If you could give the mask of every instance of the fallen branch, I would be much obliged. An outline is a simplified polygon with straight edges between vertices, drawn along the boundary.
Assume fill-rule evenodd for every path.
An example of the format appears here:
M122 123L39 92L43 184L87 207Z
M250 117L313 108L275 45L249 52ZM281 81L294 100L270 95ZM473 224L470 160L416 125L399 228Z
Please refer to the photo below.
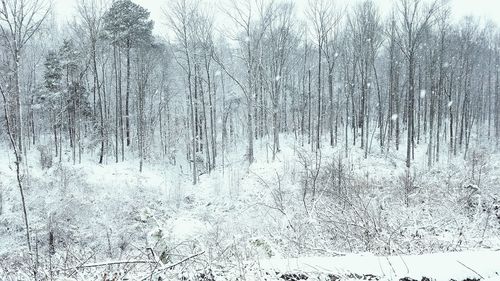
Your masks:
M97 267L124 264L155 264L158 262L151 260L132 260L126 261L128 260L125 260L121 261L110 261L98 263L87 264L83 264L75 267L63 269L61 269L65 271L67 270L71 270L85 268Z
M115 265L126 264L159 264L162 270L163 269L170 269L193 258L201 255L205 253L205 251L200 252L187 257L177 262L167 265L163 265L163 263L159 260L127 260L109 261L97 263L86 264L82 264L78 266L70 268L62 269L63 271L79 269L86 268L98 267Z
M185 258L180 261L176 262L172 264L163 266L163 269L170 269L176 266L189 260L190 259L194 258L201 255L205 253L205 251L201 251L201 252L192 255Z
M185 258L180 261L168 265L164 265L161 261L159 263L162 270L166 270L171 269L176 266L188 260L201 255L205 253L205 251L203 251ZM151 278L154 272L154 269L152 272L145 277L138 279L142 281L143 281ZM151 250L152 252L152 249Z

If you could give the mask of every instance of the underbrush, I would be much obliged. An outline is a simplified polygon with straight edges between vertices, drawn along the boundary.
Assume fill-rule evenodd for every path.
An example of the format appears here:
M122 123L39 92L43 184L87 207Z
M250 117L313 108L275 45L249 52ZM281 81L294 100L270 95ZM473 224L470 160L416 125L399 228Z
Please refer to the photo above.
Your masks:
M416 165L408 171L404 166L404 161L395 154L380 154L364 160L358 150L351 150L348 157L336 150L317 152L291 146L285 147L275 162L258 161L245 172L233 167L206 175L199 186L188 185L189 177L159 168L148 174L139 174L126 166L99 167L75 166L57 163L34 171L24 177L29 208L30 228L35 248L29 255L24 246L23 225L13 177L7 175L1 183L3 203L0 218L0 280L19 280L32 279L35 273L38 280L157 280L244 280L247 274L259 267L260 260L274 257L327 256L364 252L385 255L415 254L481 248L497 248L500 244L500 202L498 181L500 174L498 155L480 149L471 151L467 157L448 158L430 168Z
M351 159L338 156L327 158L318 153L303 151L297 151L298 159L299 187L293 195L283 191L279 187L272 190L273 208L282 213L290 227L280 228L278 241L287 241L283 245L288 255L297 256L307 254L322 255L335 252L368 252L383 255L427 253L445 251L456 251L480 247L499 247L497 238L500 233L499 204L496 162L489 160L485 151L475 151L465 160L456 159L447 163L441 163L430 169L402 169L393 164L398 159L379 158L376 165L357 164ZM394 173L381 173L377 171L378 164L382 167L393 165ZM287 174L280 178L291 178ZM266 184L276 184L276 180ZM282 202L287 201L286 209Z

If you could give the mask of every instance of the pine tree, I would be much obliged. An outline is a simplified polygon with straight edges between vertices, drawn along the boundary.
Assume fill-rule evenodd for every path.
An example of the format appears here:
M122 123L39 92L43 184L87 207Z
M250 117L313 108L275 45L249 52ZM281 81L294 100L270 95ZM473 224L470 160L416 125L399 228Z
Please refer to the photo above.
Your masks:
M125 128L127 147L131 144L130 137L129 101L130 99L130 53L131 49L146 45L150 45L152 41L152 37L153 21L149 20L149 11L129 0L121 0L113 3L112 7L104 14L104 25L105 37L109 39L114 47L120 49L125 49L126 55L126 86L125 109ZM121 88L119 93L121 96ZM121 108L121 99L120 106Z
M51 51L46 55L44 66L45 66L44 79L45 89L40 90L40 95L37 100L38 106L49 112L54 139L55 156L60 156L61 148L61 125L62 117L61 119L62 111L62 79L63 75L60 58L57 52ZM58 128L59 130L59 136L58 133Z
M59 55L56 52L52 51L47 54L45 65L45 73L44 71L45 85L46 89L51 93L58 93L61 89L62 85L62 70L61 63Z
M61 67L66 77L66 83L65 87L68 88L71 82L75 80L76 71L78 70L78 53L74 44L73 40L64 40L62 45L59 50L59 54Z
M104 35L107 39L111 40L112 44L124 48L132 48L150 43L152 38L153 21L149 19L150 12L144 8L136 4L129 0L120 0L114 2L111 8L104 14Z

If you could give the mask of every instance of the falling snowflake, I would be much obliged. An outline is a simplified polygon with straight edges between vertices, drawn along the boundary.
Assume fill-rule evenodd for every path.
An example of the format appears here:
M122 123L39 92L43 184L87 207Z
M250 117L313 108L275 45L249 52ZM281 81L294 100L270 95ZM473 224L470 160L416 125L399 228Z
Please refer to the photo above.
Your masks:
M425 98L426 94L426 90L424 89L423 88L420 92L420 98L423 98L421 99Z
M449 101L448 103L448 107L451 107L453 105L453 101Z
M250 37L246 36L248 37L245 37L245 42L250 42L251 41Z
M339 56L338 52L335 52L334 57L338 57Z
M215 74L215 76L220 76L221 74L221 72L220 71L216 71Z
M282 76L278 75L275 77L275 81L278 81L282 78L280 77Z
M371 83L367 83L367 87L370 88L371 87Z
M449 63L448 62L444 62L443 66L444 68L448 68L449 67Z
M398 119L398 115L397 114L393 114L391 117L392 120L394 121Z

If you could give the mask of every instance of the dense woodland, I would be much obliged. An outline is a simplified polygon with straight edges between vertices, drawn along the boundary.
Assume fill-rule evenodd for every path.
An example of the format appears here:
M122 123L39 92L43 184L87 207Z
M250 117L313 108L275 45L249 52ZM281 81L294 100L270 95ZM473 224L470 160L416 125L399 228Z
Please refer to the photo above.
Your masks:
M232 143L246 141L246 160L252 164L255 140L270 138L273 156L280 151L280 134L293 135L299 144L318 150L327 143L335 147L341 139L346 145L364 148L366 157L371 153L407 149L407 167L411 166L414 146L419 143L428 143L428 165L440 160L441 151L467 153L470 143L483 138L497 145L500 137L499 32L494 24L469 17L452 24L448 4L438 1L396 1L389 15L383 18L374 1L364 1L348 7L336 6L334 1L310 1L305 12L306 22L299 21L292 2L278 1L234 4L209 14L204 11L207 4L194 1L175 1L165 6L164 15L171 33L160 36L152 33L154 25L148 11L130 1L116 1L107 5L92 1L79 1L75 20L61 31L49 26L50 6L41 0L3 1L2 11L2 92L5 110L2 131L21 158L25 151L44 145L61 162L66 150L71 150L70 161L80 162L83 154L91 154L97 163L119 162L129 158L140 158L140 170L152 157L175 162L179 150L191 164L194 184L199 174L220 165L226 147ZM219 12L228 17L233 28L222 31L214 25L214 18Z
M137 169L142 172L154 163L185 164L193 184L200 183L200 176L226 166L228 151L236 151L249 166L255 159L254 147L264 144L272 162L280 155L282 139L292 139L296 145L318 155L327 147L342 147L341 152L347 156L353 146L362 149L365 157L405 151L407 176L412 177L416 146L425 146L428 168L452 156L468 157L472 148L482 145L498 147L500 140L500 30L494 23L471 17L456 20L447 1L396 0L391 8L382 12L374 0L358 1L347 6L340 2L325 0L309 0L304 11L299 11L292 1L232 1L223 5L213 5L212 1L181 0L163 1L163 22L152 22L149 11L129 0L106 1L78 0L73 20L58 27L52 11L54 3L43 0L0 0L0 77L1 107L0 136L14 157L18 188L22 197L28 248L32 248L23 189L23 175L34 160L29 157L31 151L38 151L45 169L58 162L77 164L88 161L104 165L128 161L137 162ZM160 35L158 30L169 30Z

